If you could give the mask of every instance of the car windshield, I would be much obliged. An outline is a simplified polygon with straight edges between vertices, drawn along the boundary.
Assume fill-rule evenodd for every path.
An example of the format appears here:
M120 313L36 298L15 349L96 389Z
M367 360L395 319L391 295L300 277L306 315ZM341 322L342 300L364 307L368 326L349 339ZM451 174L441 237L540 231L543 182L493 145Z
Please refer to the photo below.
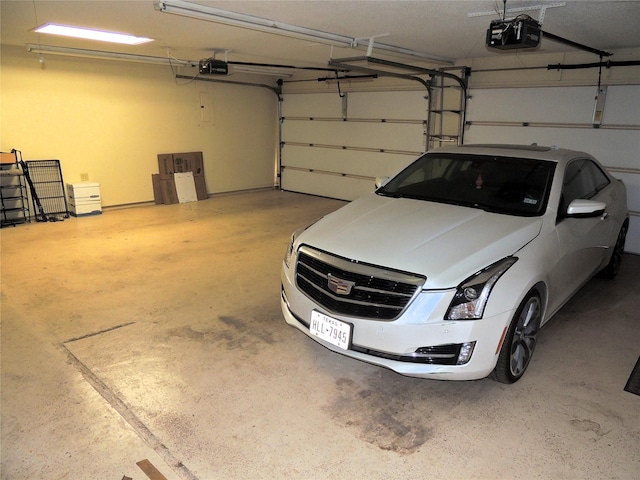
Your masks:
M380 195L407 198L466 206L503 214L523 216L537 216L542 214L546 205L555 163L541 160L506 157L462 154L440 154L438 152L426 154L418 159L376 191Z

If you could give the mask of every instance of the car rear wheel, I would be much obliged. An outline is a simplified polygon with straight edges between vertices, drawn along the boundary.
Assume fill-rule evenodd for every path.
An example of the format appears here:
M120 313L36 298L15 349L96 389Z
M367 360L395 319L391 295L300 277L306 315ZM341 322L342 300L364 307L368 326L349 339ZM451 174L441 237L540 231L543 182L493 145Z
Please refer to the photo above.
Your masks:
M522 377L530 362L535 348L542 315L542 307L539 295L534 292L530 292L520 305L510 325L501 348L496 366L490 377L499 382L509 384L516 382Z
M623 256L628 225L625 221L621 228L614 247L611 258L607 266L603 269L602 274L605 278L611 279L615 278L619 271Z

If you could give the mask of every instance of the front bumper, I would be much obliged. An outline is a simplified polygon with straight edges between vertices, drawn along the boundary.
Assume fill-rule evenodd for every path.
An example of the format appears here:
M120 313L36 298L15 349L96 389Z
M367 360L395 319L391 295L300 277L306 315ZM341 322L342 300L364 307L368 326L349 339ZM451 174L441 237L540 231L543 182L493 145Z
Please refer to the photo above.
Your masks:
M287 267L283 264L281 279L282 283L281 308L286 322L300 330L314 340L331 350L353 358L384 367L406 376L447 380L472 380L486 377L495 367L501 338L514 312L508 311L496 316L477 320L452 321L442 320L454 294L454 290L424 292L418 295L399 318L390 321L365 319L343 316L327 311L298 290L289 276ZM311 334L308 327L311 315L314 310L353 325L352 344L348 350L341 349ZM451 365L428 363L412 360L416 351L427 348L438 352L451 351L451 346L464 344L475 341L473 352L468 362L463 365Z

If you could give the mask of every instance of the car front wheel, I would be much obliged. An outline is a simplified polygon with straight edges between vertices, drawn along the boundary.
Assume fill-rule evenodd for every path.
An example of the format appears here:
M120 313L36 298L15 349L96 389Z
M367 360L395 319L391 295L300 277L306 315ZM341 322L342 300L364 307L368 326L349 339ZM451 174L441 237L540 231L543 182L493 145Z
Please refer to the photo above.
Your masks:
M509 384L516 382L522 377L530 362L535 348L542 315L542 307L539 295L534 292L530 292L520 305L510 325L501 348L496 366L490 377L499 382Z

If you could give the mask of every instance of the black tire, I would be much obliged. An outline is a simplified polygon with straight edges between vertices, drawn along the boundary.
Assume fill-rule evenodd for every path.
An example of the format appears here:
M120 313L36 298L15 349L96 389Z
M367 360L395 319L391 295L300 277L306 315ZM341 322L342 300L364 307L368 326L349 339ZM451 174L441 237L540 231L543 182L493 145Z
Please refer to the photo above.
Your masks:
M498 357L497 365L489 377L501 383L512 384L519 380L525 372L529 364L535 348L542 315L542 307L540 296L533 291L527 295L518 308L511 322Z
M617 275L620 269L624 252L624 249L628 227L628 223L626 221L622 226L613 249L612 255L610 260L606 267L601 271L601 276L608 279L614 279Z

